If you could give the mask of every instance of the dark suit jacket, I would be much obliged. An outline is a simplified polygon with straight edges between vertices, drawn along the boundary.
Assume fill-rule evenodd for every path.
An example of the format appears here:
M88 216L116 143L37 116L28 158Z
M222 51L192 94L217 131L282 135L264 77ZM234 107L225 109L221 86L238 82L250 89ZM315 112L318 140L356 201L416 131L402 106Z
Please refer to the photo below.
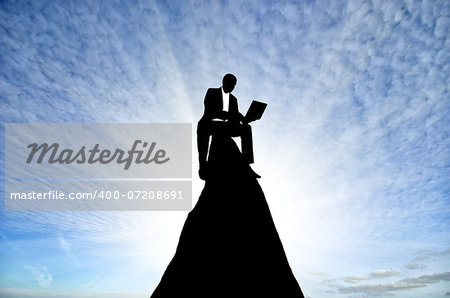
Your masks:
M208 122L215 118L219 118L224 119L223 109L223 105L222 92L221 88L211 88L207 90L204 101L204 113L199 122ZM240 117L237 100L235 96L230 93L229 98L229 108L228 117L229 121L239 121Z

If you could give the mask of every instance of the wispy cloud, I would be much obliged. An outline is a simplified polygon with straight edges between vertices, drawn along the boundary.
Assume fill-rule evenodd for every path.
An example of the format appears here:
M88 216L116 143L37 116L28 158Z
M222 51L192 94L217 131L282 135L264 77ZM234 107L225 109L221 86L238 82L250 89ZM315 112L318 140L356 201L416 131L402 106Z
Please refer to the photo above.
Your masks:
M405 290L410 290L425 287L431 284L436 283L442 281L450 281L450 272L444 272L442 273L437 273L425 275L421 276L417 278L409 278L400 280L396 282L383 283L375 284L369 284L339 288L338 291L342 293L361 293L369 295L378 295L387 294L398 291Z
M318 276L326 276L327 274L328 273L321 271L317 271L319 272L312 272L313 275Z
M78 260L73 253L70 245L66 239L61 235L59 236L58 237L58 241L61 247L66 254L68 259L73 264L78 267L80 267L80 264Z
M390 277L395 276L399 274L400 273L396 271L391 269L386 270L382 269L378 270L374 270L371 274L367 276L357 275L353 276L343 277L342 280L349 283L360 283L358 282L374 279Z
M45 266L35 266L25 265L24 267L28 272L32 274L33 278L37 281L38 285L42 288L49 288L53 280L52 275L50 274Z
M402 282L413 283L420 284L420 283L424 284L428 284L435 283L441 281L450 281L450 272L445 272L441 273L436 273L424 275L417 278L409 278L402 280Z
M392 269L380 269L372 271L369 275L356 275L341 277L340 280L354 285L350 286L340 283L336 280L333 282L329 282L329 279L323 280L323 285L325 285L329 292L336 293L361 293L369 297L386 296L393 295L393 292L402 291L406 293L415 289L429 287L439 282L448 282L450 278L450 272L440 272L424 274L417 277L411 277L409 271L399 271ZM431 267L436 268L434 262L441 264L448 263L448 249L442 250L421 250L416 253L416 256L423 261L429 261ZM409 270L422 270L428 267L426 264L419 264L414 262L410 262L403 267ZM387 279L390 281L384 282L374 282L380 279ZM436 287L436 296L438 293L440 287ZM438 266L437 268L443 268Z
M17 250L18 249L16 245L11 241L4 234L0 232L0 236L3 242L7 244L6 245L10 248L14 250Z
M88 282L82 285L81 288L85 288L90 286L92 285L99 279L100 275L101 274L97 274L95 277L95 278Z
M371 278L368 276L357 275L353 276L343 277L341 279L346 282L351 283L358 283L362 281L368 280Z
M392 282L388 283L382 283L378 284L362 285L347 287L343 287L338 289L339 292L344 293L363 293L367 295L379 295L404 290L411 290L416 288L420 288L425 286L424 284L420 284L400 282Z
M427 266L423 264L420 264L412 262L413 263L409 263L405 265L405 268L410 269L408 270L422 269L426 268Z
M371 273L371 276L374 278L381 278L395 276L399 274L400 273L396 271L391 269L387 269L389 270L376 270Z
M450 256L450 247L448 248L440 251L422 250L418 252L417 253L415 258L413 259L422 261L427 260L434 258L441 258L445 256Z

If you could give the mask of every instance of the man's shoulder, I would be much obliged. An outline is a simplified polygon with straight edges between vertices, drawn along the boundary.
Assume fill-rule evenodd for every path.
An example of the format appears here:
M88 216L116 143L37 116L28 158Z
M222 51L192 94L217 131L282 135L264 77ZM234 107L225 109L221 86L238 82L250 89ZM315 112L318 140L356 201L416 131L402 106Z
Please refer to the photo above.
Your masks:
M210 88L207 90L206 97L205 99L211 97L216 97L221 95L221 89L219 88Z
M221 92L221 88L220 87L218 88L209 88L207 91L207 93L217 93Z

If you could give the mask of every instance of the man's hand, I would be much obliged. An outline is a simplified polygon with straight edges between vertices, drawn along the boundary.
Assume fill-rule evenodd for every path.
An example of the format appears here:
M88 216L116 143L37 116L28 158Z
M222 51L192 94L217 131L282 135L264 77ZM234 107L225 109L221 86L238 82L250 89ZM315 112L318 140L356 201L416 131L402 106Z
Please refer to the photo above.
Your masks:
M243 123L241 124L247 125L250 121L249 122L247 118L240 113L239 114L239 120Z

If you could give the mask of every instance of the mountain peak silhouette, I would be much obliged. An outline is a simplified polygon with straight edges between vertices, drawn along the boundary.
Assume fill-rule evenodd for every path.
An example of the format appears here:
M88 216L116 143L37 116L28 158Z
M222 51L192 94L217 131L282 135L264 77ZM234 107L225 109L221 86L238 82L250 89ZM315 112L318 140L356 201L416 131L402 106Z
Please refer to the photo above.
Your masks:
M208 173L204 188L195 207L188 215L179 239L179 243L175 255L166 270L159 284L150 298L205 297L268 297L297 298L304 297L290 267L263 192L253 172L231 137L215 135L212 138L207 165Z

